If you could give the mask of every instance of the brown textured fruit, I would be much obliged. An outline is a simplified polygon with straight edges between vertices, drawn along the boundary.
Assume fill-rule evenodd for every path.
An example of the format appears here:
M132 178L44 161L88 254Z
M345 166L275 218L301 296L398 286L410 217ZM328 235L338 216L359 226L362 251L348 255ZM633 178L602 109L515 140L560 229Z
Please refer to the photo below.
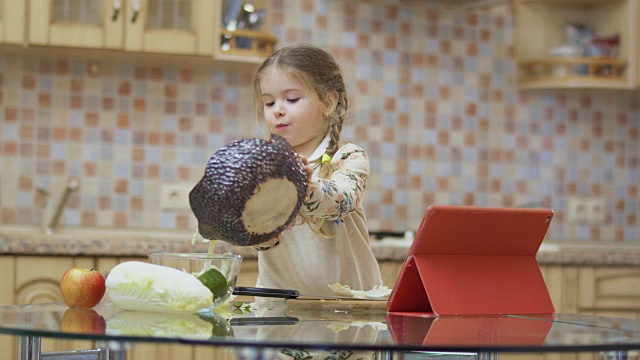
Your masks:
M204 238L212 240L222 240L238 246L252 246L273 239L295 220L306 195L308 178L303 162L286 140L278 135L271 135L270 141L253 138L235 141L217 151L210 159L206 167L204 175L191 191L189 195L191 209L198 221L198 230Z

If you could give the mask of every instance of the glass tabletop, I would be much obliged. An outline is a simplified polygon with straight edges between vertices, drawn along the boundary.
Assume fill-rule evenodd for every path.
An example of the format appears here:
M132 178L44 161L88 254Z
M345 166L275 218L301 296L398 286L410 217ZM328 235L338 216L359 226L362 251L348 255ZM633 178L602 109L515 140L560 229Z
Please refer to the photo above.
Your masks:
M179 342L185 344L234 347L283 348L317 348L409 351L521 352L594 351L614 351L640 349L640 321L627 319L567 314L557 314L545 316L468 316L422 317L404 316L368 311L323 311L292 309L285 306L284 302L275 300L265 304L258 310L225 317L213 312L182 315L145 312L123 311L108 303L102 303L93 309L74 309L58 303L9 306L0 306L0 333L17 336L86 339L114 342L147 342L162 343Z

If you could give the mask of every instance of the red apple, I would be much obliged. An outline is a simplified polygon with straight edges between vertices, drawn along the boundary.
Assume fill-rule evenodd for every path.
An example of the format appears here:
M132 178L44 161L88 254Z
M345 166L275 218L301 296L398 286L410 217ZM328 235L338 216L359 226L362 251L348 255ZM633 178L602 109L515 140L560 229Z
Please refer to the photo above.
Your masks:
M94 310L85 308L72 308L67 309L63 315L60 324L60 329L64 332L79 333L104 334L106 331L106 320Z
M99 272L93 269L78 268L74 267L65 272L60 283L60 289L63 301L68 307L88 308L92 308L98 304L104 295L106 289L104 276Z

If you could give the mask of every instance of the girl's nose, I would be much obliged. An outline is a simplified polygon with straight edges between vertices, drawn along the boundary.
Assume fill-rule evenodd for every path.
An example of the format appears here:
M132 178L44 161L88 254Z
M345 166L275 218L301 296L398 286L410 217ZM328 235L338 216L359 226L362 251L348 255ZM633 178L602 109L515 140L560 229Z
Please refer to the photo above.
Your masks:
M285 112L283 108L279 106L275 106L277 107L274 107L274 116L277 118L281 117L285 115Z

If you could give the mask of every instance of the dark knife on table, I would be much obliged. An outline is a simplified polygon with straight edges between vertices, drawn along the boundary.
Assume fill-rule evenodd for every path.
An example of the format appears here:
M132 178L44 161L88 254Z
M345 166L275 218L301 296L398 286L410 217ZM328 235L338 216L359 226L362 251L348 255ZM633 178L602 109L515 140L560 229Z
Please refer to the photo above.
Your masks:
M386 302L386 299L367 299L344 296L329 296L309 295L305 295L296 290L254 287L248 287L236 286L232 294L237 295L265 297L278 298L304 300L336 300L369 301L377 301Z

